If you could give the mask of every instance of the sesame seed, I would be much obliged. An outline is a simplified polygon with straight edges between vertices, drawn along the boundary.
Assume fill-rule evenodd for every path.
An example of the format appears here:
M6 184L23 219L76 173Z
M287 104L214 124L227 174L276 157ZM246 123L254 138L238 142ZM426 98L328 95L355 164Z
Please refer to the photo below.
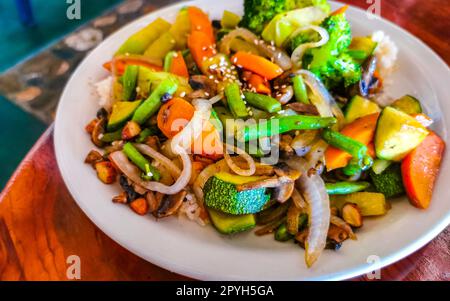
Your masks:
M186 92L184 90L181 94L180 92L180 97L185 97L186 96Z

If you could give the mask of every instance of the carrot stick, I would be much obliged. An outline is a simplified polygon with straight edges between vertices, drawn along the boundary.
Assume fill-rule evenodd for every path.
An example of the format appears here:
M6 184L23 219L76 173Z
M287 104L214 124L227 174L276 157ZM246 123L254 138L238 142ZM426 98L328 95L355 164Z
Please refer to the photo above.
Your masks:
M216 51L213 44L212 44L210 39L206 33L199 31L194 31L189 35L188 40L188 46L193 57L197 65L201 70L203 63L205 59L213 57L216 53Z
M257 74L252 73L248 81L249 88L254 88L258 94L259 93L269 95L271 94L271 91L270 86L267 80L261 76Z
M348 10L349 6L350 5L346 5L342 7L331 13L330 16L333 16L343 14Z
M188 68L187 67L185 61L181 52L177 52L172 58L172 61L169 72L180 76L188 78L189 76Z
M279 66L264 58L260 56L240 51L238 51L231 59L232 63L239 67L246 69L260 75L266 79L271 80L277 77L283 73L283 70Z
M200 9L196 7L189 7L188 10L189 19L191 24L191 34L196 31L204 32L209 39L211 45L215 43L214 31L212 25L212 24L207 14L205 13Z
M424 141L403 160L401 166L403 181L406 191L412 205L421 209L425 209L429 207L432 197L434 185L439 171L445 147L445 143L439 136L432 132L423 140Z

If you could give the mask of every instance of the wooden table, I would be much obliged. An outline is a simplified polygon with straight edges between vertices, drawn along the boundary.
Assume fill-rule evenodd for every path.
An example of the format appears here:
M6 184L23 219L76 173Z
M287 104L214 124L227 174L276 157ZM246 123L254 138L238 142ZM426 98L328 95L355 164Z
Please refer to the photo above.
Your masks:
M186 280L183 276L177 275L153 265L132 254L111 240L88 219L75 203L64 184L57 166L53 146L53 128L50 127L26 157L0 196L0 280L67 280L66 272L69 265L66 261L71 254L81 257L81 280ZM422 39L450 63L450 38L449 27L450 3L434 0L401 0L392 4L382 0L382 15L410 31ZM426 246L412 255L382 270L382 280L450 280L450 228L447 229ZM346 2L363 7L369 7L365 0ZM364 276L355 280L366 280Z

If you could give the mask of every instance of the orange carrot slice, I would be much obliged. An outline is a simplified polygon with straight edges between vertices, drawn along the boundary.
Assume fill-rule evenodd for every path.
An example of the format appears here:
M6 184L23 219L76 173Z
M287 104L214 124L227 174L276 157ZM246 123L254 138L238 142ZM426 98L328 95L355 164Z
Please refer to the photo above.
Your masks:
M246 69L263 77L269 80L271 80L277 77L283 73L282 68L263 57L256 55L240 51L238 51L231 59L232 63L241 68Z

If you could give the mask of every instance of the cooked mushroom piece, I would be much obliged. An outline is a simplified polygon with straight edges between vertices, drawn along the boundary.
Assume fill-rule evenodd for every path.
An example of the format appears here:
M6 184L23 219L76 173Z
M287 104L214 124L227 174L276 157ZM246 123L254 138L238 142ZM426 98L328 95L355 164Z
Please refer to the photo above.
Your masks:
M157 211L156 212L156 217L159 218L167 217L176 213L182 204L187 192L184 190L174 195L171 195L164 197Z
M301 131L294 137L292 141L291 146L294 150L296 153L296 155L301 157L304 156L309 153L311 149L313 144L316 140L318 136L318 132L316 131Z
M122 192L122 193L114 197L113 196L112 202L115 203L126 204L128 203L127 199L127 195L126 192Z
M277 164L274 169L275 174L279 176L280 177L286 177L293 181L295 181L301 176L301 172L297 170L291 168L285 163L283 162L281 162Z
M303 114L315 115L319 115L319 113L316 107L317 106L315 106L311 104L306 104L298 102L288 103L287 107L293 110L298 113Z
M345 231L352 240L356 240L357 238L352 229L350 225L340 218L336 216L332 215L331 215L330 219L330 223L335 226L336 226Z
M282 183L278 177L274 177L270 178L267 178L260 180L243 184L241 184L236 186L237 191L241 191L252 190L262 188L275 188L281 185Z
M342 217L346 223L347 222L350 226L355 227L361 227L363 224L363 220L361 212L357 205L352 203L346 203L342 208Z
M328 231L327 237L331 240L337 243L341 243L347 239L349 238L349 236L347 232L343 229L339 227L332 224L331 224Z
M146 193L145 197L149 206L149 213L153 213L158 209L159 205L158 201L156 198L155 194L151 191L150 191Z
M106 119L102 118L103 119L99 119L96 123L92 131L91 135L91 139L95 146L96 145L98 147L103 147L104 143L101 139L105 131Z
M189 79L189 83L191 87L194 91L189 94L188 98L192 99L201 98L210 98L216 95L216 83L205 75L194 75Z
M95 164L99 162L103 161L103 157L99 152L95 150L91 150L85 159L85 161L83 161L87 164L91 164L95 169Z
M294 187L293 193L292 193L291 197L293 202L297 208L302 210L304 212L308 211L307 210L307 204L303 197L298 190Z
M293 193L295 186L295 182L291 180L289 180L276 187L273 195L276 200L281 203L283 203L290 199Z

